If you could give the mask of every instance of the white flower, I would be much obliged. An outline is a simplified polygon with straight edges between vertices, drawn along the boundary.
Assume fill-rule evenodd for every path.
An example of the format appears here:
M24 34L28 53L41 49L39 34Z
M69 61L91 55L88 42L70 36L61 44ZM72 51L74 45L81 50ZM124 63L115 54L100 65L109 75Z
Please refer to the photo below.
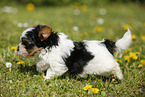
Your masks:
M19 11L17 10L19 9L8 6L4 6L1 10L1 12L6 13L11 13L15 14Z
M78 9L74 9L73 13L75 14L73 15L80 15L80 10Z
M103 9L100 9L100 15L105 15L107 12L105 8L101 8Z
M23 27L23 24L22 23L18 23L17 25L19 28Z
M78 31L80 29L76 26L74 26L73 29L74 31Z
M12 66L12 63L8 62L6 62L6 67L9 68Z
M104 23L104 19L100 18L97 19L98 24L103 24Z
M25 27L28 27L28 23L24 23L23 26L23 27L27 28Z

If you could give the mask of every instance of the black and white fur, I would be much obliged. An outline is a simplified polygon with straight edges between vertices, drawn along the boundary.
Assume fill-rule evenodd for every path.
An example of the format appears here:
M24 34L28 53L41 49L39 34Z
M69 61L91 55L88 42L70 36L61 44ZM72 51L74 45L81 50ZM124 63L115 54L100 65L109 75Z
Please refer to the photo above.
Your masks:
M123 76L120 68L119 65L113 56L113 52L116 51L120 52L121 51L127 49L131 43L132 39L131 33L129 29L128 30L121 39L120 39L116 42L115 42L108 40L96 41L98 40L84 40L80 42L75 42L67 38L67 37L68 36L63 33L55 33L52 31L50 35L46 40L40 41L40 39L38 36L39 31L46 26L44 25L39 25L34 28L30 28L24 31L20 39L21 39L21 43L19 45L18 54L25 56L30 55L28 54L24 53L29 51L26 47L22 40L22 38L27 38L29 43L35 45L35 47L40 48L44 47L43 48L36 58L37 66L37 71L41 72L47 69L46 76L44 76L45 79L49 79L54 77L63 75L65 72L69 72L71 74L75 74L81 77L85 77L88 74L92 74L108 76L108 75L113 74L119 79L122 80Z

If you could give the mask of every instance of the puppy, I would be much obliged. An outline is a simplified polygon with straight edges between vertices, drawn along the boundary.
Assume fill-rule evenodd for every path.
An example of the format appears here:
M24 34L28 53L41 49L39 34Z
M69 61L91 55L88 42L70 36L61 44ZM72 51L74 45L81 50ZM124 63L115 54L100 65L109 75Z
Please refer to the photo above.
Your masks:
M109 76L110 74L114 74L119 80L123 80L123 76L120 68L119 65L113 56L114 51L118 51L119 52L128 48L131 43L132 39L131 33L129 29L128 30L121 39L117 40L117 42L114 42L107 39L103 39L102 41L93 40L87 41L89 40L84 40L80 42L75 42L69 39L67 39L67 36L63 33L57 33L53 32L51 27L46 25L39 25L34 28L29 28L25 30L20 38L21 42L18 47L18 54L24 56L24 57L33 55L40 50L39 55L38 53L36 57L37 67L36 65L37 71L41 72L47 69L46 76L44 76L45 79L49 79L54 77L63 75L66 72L73 75L77 75L81 77L85 77L88 74L94 74L98 75Z

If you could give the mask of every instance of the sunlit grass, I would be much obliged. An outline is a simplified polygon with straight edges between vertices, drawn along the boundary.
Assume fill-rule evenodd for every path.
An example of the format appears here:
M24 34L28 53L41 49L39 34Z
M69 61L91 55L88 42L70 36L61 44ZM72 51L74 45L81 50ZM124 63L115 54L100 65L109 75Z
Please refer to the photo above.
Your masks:
M144 66L141 60L145 60L145 38L144 40L145 32L144 19L145 15L144 10L141 6L134 4L113 4L103 6L101 5L94 7L83 5L85 6L75 7L75 5L63 7L36 7L31 11L28 10L26 6L12 6L18 9L18 13L1 13L0 22L0 49L1 47L0 56L0 88L1 90L0 95L5 97L10 96L45 96L43 97L52 96L86 96L143 96L145 92L144 85L145 87L145 71ZM101 76L88 75L88 78L81 79L71 78L67 76L63 78L60 77L49 80L44 80L43 75L38 73L35 68L35 60L32 58L22 58L16 54L16 47L19 43L20 36L23 30L24 30L28 27L33 27L38 24L46 24L52 26L54 31L63 32L68 35L72 40L76 41L80 41L84 39L89 40L102 40L103 38L107 38L115 41L120 38L127 31L124 28L127 24L131 29L132 34L136 36L135 37L130 47L132 49L120 54L115 54L116 59L118 59L124 76L124 79L120 82L115 79L113 75L107 79ZM91 89L86 92L83 88L88 85L92 85L94 89L95 88L99 89L98 93L93 93ZM12 63L11 69L6 67L6 62ZM125 61L125 56L129 56L129 61ZM97 31L96 27L99 27L104 30ZM106 14L102 14L102 10L106 10ZM137 54L130 54L130 53L140 52ZM22 62L26 64L19 64ZM101 18L101 21L97 20ZM78 29L74 29L75 26ZM142 64L142 66L138 65Z

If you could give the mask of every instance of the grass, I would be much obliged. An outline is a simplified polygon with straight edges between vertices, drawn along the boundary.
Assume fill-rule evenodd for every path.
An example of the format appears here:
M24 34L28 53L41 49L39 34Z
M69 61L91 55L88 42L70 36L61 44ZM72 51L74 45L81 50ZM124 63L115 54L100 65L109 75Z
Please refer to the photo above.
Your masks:
M11 97L20 96L28 97L35 96L42 97L53 96L65 97L76 96L80 97L83 96L92 96L92 97L96 96L100 97L105 96L138 96L143 97L145 92L145 71L144 67L138 68L138 65L141 64L140 60L145 60L145 41L140 38L145 35L145 23L144 19L145 15L144 11L144 7L137 4L119 4L115 3L117 4L99 5L95 7L89 6L85 12L79 5L78 7L79 11L79 15L74 15L74 9L76 9L75 5L70 6L60 7L36 7L34 11L28 11L25 6L16 6L10 5L18 9L18 11L16 14L10 13L0 13L1 17L0 18L0 60L1 58L0 65L0 96L5 97L13 96ZM101 40L104 38L108 38L115 41L121 37L127 31L123 29L123 25L127 24L131 26L131 33L137 37L133 40L130 48L133 49L129 52L139 52L137 59L129 62L124 61L125 56L129 55L129 53L122 53L122 57L119 55L115 55L117 59L121 60L120 65L123 72L124 78L121 83L115 79L111 78L105 79L104 77L100 76L89 75L88 78L81 79L71 78L67 75L64 79L60 77L49 80L44 80L43 75L38 73L35 69L35 60L32 58L23 58L17 55L14 50L10 50L12 46L17 46L20 41L19 39L22 33L27 27L17 27L24 23L28 23L28 27L33 27L39 24L47 24L52 26L53 30L60 32L64 32L65 34L69 35L69 38L75 41L80 41L84 39L89 40ZM88 92L82 89L87 85L91 85L95 88L98 88L100 91L96 94L92 93L89 89ZM108 12L104 15L100 15L100 11L103 7ZM99 18L105 19L103 24L98 24L96 20ZM12 62L12 67L8 69L5 65L6 62ZM101 27L104 29L100 32L96 31L96 27ZM78 31L74 31L72 27L76 26L80 29ZM26 62L24 65L15 64L20 61Z

